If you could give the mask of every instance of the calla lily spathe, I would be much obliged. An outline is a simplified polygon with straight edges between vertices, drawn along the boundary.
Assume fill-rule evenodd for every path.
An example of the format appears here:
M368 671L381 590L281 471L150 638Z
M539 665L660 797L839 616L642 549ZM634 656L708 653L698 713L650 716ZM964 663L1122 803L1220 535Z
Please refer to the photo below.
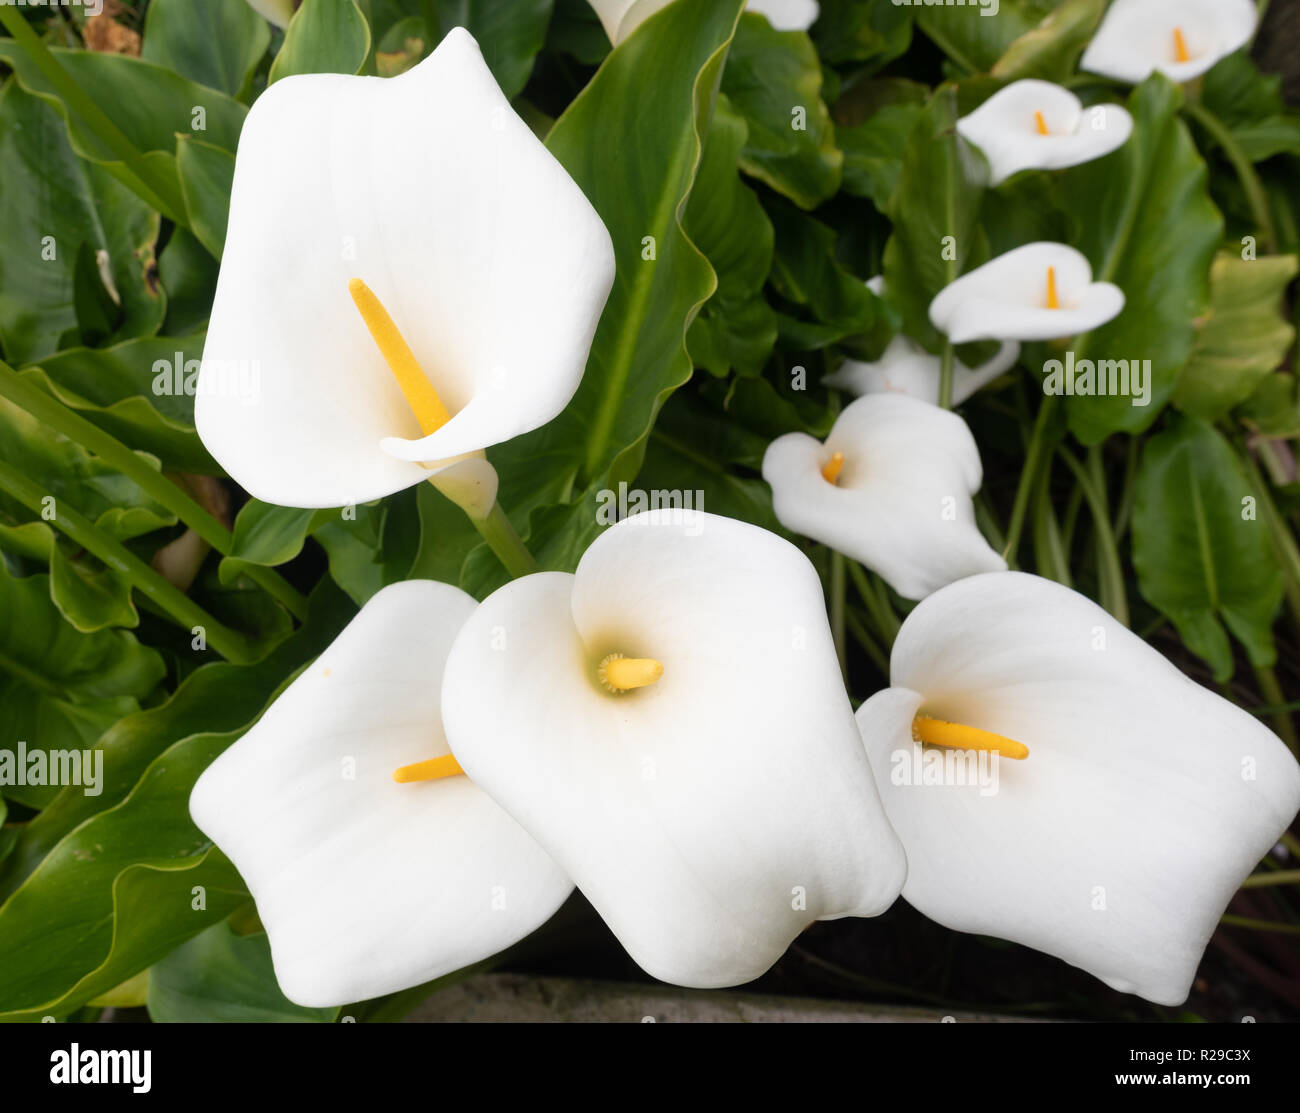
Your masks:
M953 281L932 300L929 310L930 321L955 344L987 339L1028 341L1057 339L1089 331L1117 317L1126 304L1123 291L1109 282L1093 282L1090 262L1081 252L1063 244L1038 241L1012 250Z
M234 479L262 501L297 507L336 506L376 499L422 481L459 459L475 462L485 448L538 427L559 413L575 392L614 273L609 233L576 184L511 109L468 32L457 28L418 67L391 79L321 74L287 77L267 90L250 110L239 143L227 238L196 397L196 425L205 445ZM251 365L259 386L255 401L221 388L223 368ZM399 388L397 361L443 415L429 424L409 400L412 381ZM386 358L379 335L401 359Z
M839 672L818 576L797 548L756 526L703 513L657 510L624 520L595 539L573 574L541 573L513 581L490 596L466 623L452 649L444 679L443 714L451 747L466 773L529 831L582 890L634 959L655 978L689 987L725 987L758 978L813 920L879 914L893 902L906 869L901 849L883 817Z
M774 512L784 527L832 547L881 575L902 597L918 600L956 579L976 573L1006 569L1005 561L989 546L976 525L972 497L982 483L982 466L975 441L963 419L932 404L899 394L872 394L856 400L842 411L824 444L804 433L785 434L768 446L761 471L772 490Z
M616 45L624 40L651 15L668 6L671 0L589 0L612 44ZM819 6L816 0L748 0L746 10L764 15L775 29L805 31L818 19Z
M474 963L509 946L548 920L573 887L540 847L482 791L463 776L410 784L394 783L394 770L448 753L440 712L440 678L453 637L475 608L473 598L446 584L414 579L387 587L373 596L328 649L292 683L255 725L200 776L189 801L194 822L230 857L250 889L269 938L277 979L285 996L305 1007L335 1006L411 987Z
M923 913L949 928L1009 939L1062 958L1117 988L1168 1006L1184 1001L1204 949L1231 895L1287 827L1300 806L1300 769L1281 741L1250 714L1194 683L1092 601L1047 579L1011 572L968 578L928 597L906 618L892 650L890 687L861 705L857 718L890 819L902 837L911 865L903 896ZM927 720L962 724L1029 747L1024 760L999 760L995 792L967 777L965 784L917 780L913 733Z
M1108 154L1123 145L1133 132L1133 121L1129 113L1119 105L1101 104L1085 110L1080 100L1066 88L1045 81L1029 79L1011 83L984 102L978 109L957 121L957 132L983 152L990 166L991 184L996 186L1018 172L1028 169L1054 170L1078 165Z
M825 386L848 391L856 396L888 392L904 394L935 405L939 404L942 370L940 358L932 355L910 338L899 332L877 362L865 362L848 359L822 380ZM1013 341L1003 343L991 359L973 369L958 360L954 361L952 404L958 405L1011 368L1019 357L1021 345ZM883 275L866 281L866 285L877 297L886 297Z
M1157 71L1182 84L1205 73L1221 59L1246 45L1254 34L1258 17L1254 0L1114 0L1080 61L1080 69L1137 85Z

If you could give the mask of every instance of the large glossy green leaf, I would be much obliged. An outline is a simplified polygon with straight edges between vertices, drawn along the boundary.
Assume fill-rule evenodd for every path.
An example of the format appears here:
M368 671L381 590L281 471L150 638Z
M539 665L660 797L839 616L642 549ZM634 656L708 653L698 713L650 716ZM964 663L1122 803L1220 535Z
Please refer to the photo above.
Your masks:
M1248 261L1225 253L1214 260L1211 276L1211 307L1209 319L1198 334L1192 356L1179 379L1172 401L1183 412L1213 421L1226 415L1231 409L1251 396L1268 374L1278 368L1295 339L1295 330L1282 314L1283 293L1300 268L1295 255L1268 257Z
M740 10L739 0L703 5L675 4L651 16L607 61L552 128L546 143L598 210L612 237L617 267L613 288L598 327L582 384L566 410L548 425L489 453L501 476L501 501L522 523L532 508L569 500L612 470L625 480L635 473L645 436L663 399L691 376L691 363L684 344L688 326L717 285L711 266L682 229L682 216L694 178L723 60ZM653 112L644 108L653 88Z
M190 939L150 969L148 997L149 1016L156 1022L199 1022L254 1023L332 1022L338 1015L339 1009L310 1009L293 1004L281 993L274 972L266 934L236 935L228 923L219 923Z
M913 4L917 25L958 67L973 73L988 72L1015 42L1038 26L1056 7L1058 0L976 0L963 6L935 4Z
M817 55L806 33L775 31L765 18L749 13L742 18L723 73L722 88L748 126L748 136L739 159L743 170L809 210L834 194L839 188L843 155L835 145L834 128L822 97L822 73Z
M1224 58L1205 75L1202 92L1203 106L1226 126L1246 157L1255 163L1285 152L1300 155L1300 115L1287 109L1281 91L1282 78L1277 75L1264 74L1255 66L1248 51L1243 50ZM1213 137L1209 137L1210 146L1216 145Z
M65 1014L164 957L180 943L221 920L249 899L234 868L195 828L188 815L188 796L200 772L245 730L247 722L217 734L211 730L232 716L226 700L244 710L255 697L257 708L286 675L286 658L292 650L318 652L353 608L335 592L316 593L308 625L316 628L276 651L274 668L257 665L206 678L201 702L178 713L168 704L146 723L138 716L134 733L124 734L127 764L148 760L130 791L67 832L0 907L0 948L11 960L0 966L0 1018L16 1019ZM198 722L208 733L186 734Z
M138 701L148 695L162 678L165 669L159 655L122 631L102 630L93 634L80 634L63 620L50 598L49 576L35 575L19 580L0 565L0 680L0 702L6 708L0 732L0 749L16 754L19 741L30 750L80 749L89 745L115 720L138 709ZM57 795L59 788L46 785L5 785L3 794L34 807L42 807Z
M365 62L371 46L370 28L354 0L304 0L288 26L284 42L271 67L269 78L270 83L295 74L324 73L358 74Z
M773 232L771 223L754 193L740 179L736 170L747 132L745 121L732 110L726 96L720 95L712 118L697 178L687 207L684 225L686 232L707 257L717 276L718 287L689 328L688 345L695 365L722 376L733 368L742 373L758 373L771 352L777 336L775 315L761 293L773 260Z
M976 249L978 216L983 190L974 183L980 179L970 160L980 157L954 131L958 111L955 90L949 85L938 90L910 135L890 207L894 230L884 252L883 268L890 301L901 310L906 333L936 352L942 342L927 315L933 297L959 276Z
M465 26L478 41L486 62L506 96L512 99L522 91L532 71L535 58L545 39L555 0L435 0L441 32L445 33L453 26Z
M47 103L10 80L0 92L0 165L4 172L3 218L0 222L0 342L10 363L28 362L56 351L64 334L78 327L74 298L75 265L80 247L100 253L122 311L118 339L155 333L163 320L165 301L153 272L154 245L159 233L159 218L100 167L82 160L74 153L62 118Z
M1114 432L1138 432L1149 427L1169 398L1195 344L1196 322L1208 309L1210 266L1224 229L1222 219L1206 190L1206 167L1177 113L1183 93L1162 76L1155 75L1133 92L1128 104L1136 125L1130 141L1110 156L1064 172L1062 198L1076 228L1073 243L1090 258L1096 280L1117 283L1128 299L1118 318L1074 342L1075 358L1151 361L1151 404L1134 406L1131 396L1071 397L1066 400L1071 431L1086 444L1095 444Z
M844 152L843 187L846 192L870 199L881 213L889 213L891 200L899 180L909 140L925 110L918 104L885 105L857 126L838 128L837 138Z
M257 66L270 44L271 36L267 22L256 14L245 0L151 0L146 17L141 57L171 69L189 79L237 98L245 99Z
M906 51L912 37L913 15L911 7L886 3L865 3L861 0L821 0L818 18L811 31L822 59L829 63L852 62L864 66L867 72L875 71Z
M1263 519L1255 511L1255 495L1229 444L1208 423L1180 417L1171 428L1146 442L1139 471L1133 521L1133 559L1142 596L1175 624L1186 647L1208 662L1221 683L1233 674L1233 656L1224 626L1242 643L1253 665L1270 666L1276 657L1270 630L1282 598L1282 580Z

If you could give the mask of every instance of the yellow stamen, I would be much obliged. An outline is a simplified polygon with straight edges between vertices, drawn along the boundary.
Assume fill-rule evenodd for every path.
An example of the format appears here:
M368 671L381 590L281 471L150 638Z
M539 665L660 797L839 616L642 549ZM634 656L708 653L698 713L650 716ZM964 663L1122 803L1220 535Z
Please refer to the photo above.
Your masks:
M837 483L845 462L844 454L836 451L825 466L821 469L821 473L826 481L833 485Z
M1181 28L1175 27L1173 33L1176 62L1185 63L1191 60L1191 55L1183 32Z
M1061 306L1058 296L1055 267L1048 267L1047 272L1047 283L1046 308L1053 310L1059 310Z
M949 748L995 752L1007 758L1022 760L1028 756L1029 749L1021 743L997 734L968 726L937 719L918 713L913 720L913 739L919 742Z
M611 691L616 693L647 686L654 683L662 676L664 668L661 662L655 659L626 658L616 653L607 656L601 661L598 670L598 676L602 684Z
M1035 116L1036 126L1038 134L1042 136L1049 136L1051 133L1041 110L1035 110Z
M453 755L448 754L440 757L401 767L393 772L392 777L396 783L409 783L434 780L464 774L463 770Z
M433 433L450 419L450 413L425 374L396 325L379 299L359 277L348 282L348 289L367 327L425 435Z

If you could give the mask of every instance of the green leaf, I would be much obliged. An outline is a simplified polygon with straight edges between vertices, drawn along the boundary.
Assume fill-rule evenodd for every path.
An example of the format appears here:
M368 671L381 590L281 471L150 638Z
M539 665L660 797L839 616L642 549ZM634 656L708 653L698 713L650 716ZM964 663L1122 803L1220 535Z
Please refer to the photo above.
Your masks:
M686 211L684 226L686 233L704 253L717 274L718 287L689 328L687 343L696 366L722 376L734 367L739 373L758 373L770 354L777 335L775 315L761 293L773 261L773 227L754 193L743 184L736 171L747 132L744 120L732 110L725 95L718 95L698 174Z
M284 507L251 499L239 510L234 526L231 554L221 560L221 581L229 584L247 566L277 566L288 562L300 553L307 537L316 526L334 519L340 512L336 509L319 510Z
M310 1009L293 1004L281 993L273 969L269 941L264 933L245 936L235 935L228 922L222 922L193 937L151 968L148 993L148 1009L153 1022L223 1022L252 1023L333 1022L339 1009Z
M86 241L82 241L77 250L73 272L73 296L75 317L82 342L92 347L101 344L111 336L121 315L101 276L96 253Z
M140 619L131 597L131 584L128 578L116 570L105 566L85 553L68 556L63 545L53 544L50 550L50 583L51 599L62 614L76 629L84 633L92 632L108 627L136 627Z
M235 155L189 136L180 136L177 145L177 166L183 197L193 234L217 260L223 252L235 166Z
M0 907L0 950L12 959L0 967L0 1017L31 1020L44 1014L62 1016L163 958L179 944L223 919L248 901L248 894L233 867L194 826L187 811L190 792L200 772L245 730L246 724L217 733L175 734L165 707L135 746L154 755L128 794L71 828ZM265 677L262 664L235 670L225 698L245 708L249 698L238 681L256 684L259 701L265 702L267 678L273 686L284 678L288 643L274 654L274 676ZM335 592L314 595L309 623L318 627L307 639L316 653L337 629L340 604L348 615L354 610ZM229 709L214 696L209 679L206 700L189 712L188 730L207 720L211 727L230 717Z
M284 42L271 67L269 83L297 74L326 73L356 74L360 72L370 50L371 39L369 25L353 0L304 0L288 26Z
M859 0L821 0L819 16L811 31L821 57L827 63L860 63L867 73L874 72L906 52L912 37L913 15L910 7L883 3L864 3Z
M839 189L843 156L835 144L834 129L821 95L822 73L818 57L806 33L777 31L762 17L747 13L741 20L723 72L722 89L748 125L748 137L740 157L741 168L807 210L832 196Z
M532 507L567 500L612 469L626 478L635 473L644 439L663 399L689 378L692 368L685 346L686 329L717 284L710 265L684 232L681 221L695 173L722 62L736 22L741 0L703 5L675 4L653 15L611 56L551 129L546 144L588 197L610 231L616 256L616 275L578 392L560 417L541 429L493 450L491 458L502 478L501 504L523 520ZM646 89L654 88L654 112L645 112Z
M167 335L184 336L206 329L215 293L218 271L217 262L188 229L177 226L159 258L159 276L168 296L168 310L162 329Z
M0 163L5 169L5 219L0 224L0 339L10 363L28 362L54 352L62 335L78 327L74 291L78 253L84 247L92 259L102 250L120 307L119 338L156 333L165 313L165 301L153 273L153 246L159 234L159 218L101 168L75 156L62 119L51 107L10 79L0 92ZM10 40L0 40L0 58L3 52Z
M972 73L987 73L1016 41L1037 27L1056 7L1058 0L976 0L963 6L914 4L917 26L957 65Z
M1223 232L1223 221L1206 190L1206 168L1178 114L1183 94L1164 77L1156 74L1133 92L1127 105L1135 121L1134 136L1114 154L1065 172L1062 178L1062 202L1077 229L1072 242L1091 260L1095 280L1117 283L1127 298L1123 312L1111 322L1075 341L1075 358L1101 359L1151 360L1151 404L1137 407L1129 396L1066 398L1070 429L1084 444L1095 444L1114 432L1139 432L1149 427L1170 397L1196 342L1196 321L1208 310L1210 265Z
M1300 438L1300 400L1297 396L1297 382L1294 375L1280 372L1265 377L1252 396L1238 411L1238 416L1246 427L1265 436L1291 439Z
M1233 674L1233 655L1223 625L1243 644L1253 665L1270 666L1276 657L1270 630L1282 599L1282 581L1264 521L1255 518L1255 501L1248 480L1228 443L1208 423L1180 417L1169 430L1154 437L1145 444L1138 474L1133 521L1133 559L1142 596L1175 624L1186 647L1209 663L1221 683Z
M137 339L100 350L73 348L41 359L39 368L24 369L22 375L113 436L159 458L168 469L209 474L221 471L197 436L193 423L193 391L204 340L203 334L195 336Z
M146 17L141 57L172 70L191 80L240 99L246 99L255 70L270 44L271 36L268 24L243 0L151 0Z
M1009 81L1033 78L1060 82L1071 76L1079 59L1100 22L1106 8L1106 0L1065 0L1036 27L1017 38L993 66L992 75Z
M514 99L523 89L531 74L535 58L544 43L554 4L552 0L437 0L437 12L441 29L444 34L453 26L462 26L468 29L478 42L488 66L508 99Z
M1211 306L1209 319L1199 333L1190 360L1179 379L1172 401L1184 413L1216 421L1253 394L1268 374L1278 368L1295 339L1295 331L1282 314L1284 291L1300 269L1296 256L1276 256L1247 261L1228 253L1216 257L1211 272Z
M844 153L843 184L844 191L856 196L869 198L881 213L888 213L893 195L902 172L903 163L909 140L925 111L923 106L915 104L900 104L882 107L860 124L852 127L840 127L836 135Z
M891 302L901 310L906 333L937 353L943 341L929 320L928 308L935 295L958 277L977 246L977 219L983 192L968 166L977 153L956 136L957 105L954 87L940 88L913 130L906 149L889 213L895 227L883 255L883 270Z
M1283 98L1281 77L1262 73L1251 59L1249 51L1243 50L1223 58L1204 77L1202 90L1203 106L1228 128L1246 156L1253 162L1260 162L1284 152L1300 155L1300 117L1288 110Z
M164 669L160 656L125 632L104 630L82 635L64 621L51 601L49 576L38 575L20 579L11 576L0 560L0 613L6 617L0 628L0 699L6 710L0 733L0 750L16 753L18 742L25 742L29 750L80 749L90 744L115 720L138 709L138 701L148 695L163 677ZM45 785L5 785L3 794L33 807L42 807L59 792L57 787Z

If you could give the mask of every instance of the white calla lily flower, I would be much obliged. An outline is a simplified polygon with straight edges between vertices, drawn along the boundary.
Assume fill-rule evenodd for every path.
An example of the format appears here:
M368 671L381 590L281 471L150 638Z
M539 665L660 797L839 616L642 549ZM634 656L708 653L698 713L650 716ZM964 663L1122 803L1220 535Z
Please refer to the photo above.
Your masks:
M849 392L857 396L881 393L898 393L938 406L943 362L905 335L899 333L890 343L878 361L866 362L847 359L831 374L821 379L824 385ZM958 360L954 360L952 403L958 405L1011 369L1019 358L1020 344L1014 341L1002 342L998 350L989 360L973 369Z
M613 276L615 259L608 231L577 185L509 106L468 32L454 28L425 62L392 79L321 74L287 77L264 92L248 115L239 143L226 244L196 395L195 422L206 447L238 483L264 502L324 508L376 499L422 481L464 460L451 485L480 491L479 502L491 507L496 483L481 450L535 428L557 415L575 393ZM251 368L257 395L229 389L230 371Z
M295 12L295 0L247 0L248 4L261 16L277 26L283 28L287 27Z
M1179 84L1189 81L1210 70L1219 60L1246 45L1254 35L1258 14L1253 0L1113 0L1080 62L1080 69L1138 85L1157 70Z
M194 822L231 859L248 885L269 938L277 979L285 996L305 1007L329 1007L415 986L500 952L547 921L573 887L547 854L485 793L457 771L441 725L439 679L454 636L476 607L473 598L448 584L415 580L392 585L374 595L328 649L291 684L255 725L200 776L189 801Z
M1093 282L1090 262L1080 251L1063 244L1038 241L1012 250L954 280L932 300L929 310L930 321L955 344L987 339L1028 341L1056 339L1090 331L1120 315L1126 302L1122 289L1108 282Z
M1133 118L1124 108L1113 104L1100 104L1086 110L1077 96L1059 85L1033 78L1011 83L984 102L978 109L957 121L957 132L983 152L990 166L991 184L996 186L1018 172L1028 169L1053 170L1079 165L1113 152L1125 143L1133 132Z
M672 0L589 0L612 44L618 45L649 17L667 6ZM764 15L776 30L807 31L819 16L819 4L814 0L749 0L745 10Z
M1300 768L1279 739L1250 714L1193 682L1091 600L1049 580L1010 571L966 579L927 598L906 618L892 650L891 687L862 704L857 717L890 818L903 840L911 865L903 896L921 912L949 928L1005 938L1059 957L1119 989L1168 1006L1185 1000L1204 948L1231 896L1300 809Z
M961 417L927 402L898 394L871 394L852 402L838 417L825 443L803 433L789 433L773 441L765 454L761 473L772 489L774 513L784 526L841 552L881 575L900 596L916 600L961 577L1007 568L1004 560L989 546L976 525L972 498L982 483L982 467L976 442Z
M686 986L719 988L761 976L812 920L879 914L895 900L906 868L900 846L883 817L839 672L818 576L796 547L753 525L698 512L656 510L624 520L595 539L573 574L541 573L513 581L485 600L455 639L443 682L443 715L451 747L467 774L528 830L577 884L636 961L658 979Z

